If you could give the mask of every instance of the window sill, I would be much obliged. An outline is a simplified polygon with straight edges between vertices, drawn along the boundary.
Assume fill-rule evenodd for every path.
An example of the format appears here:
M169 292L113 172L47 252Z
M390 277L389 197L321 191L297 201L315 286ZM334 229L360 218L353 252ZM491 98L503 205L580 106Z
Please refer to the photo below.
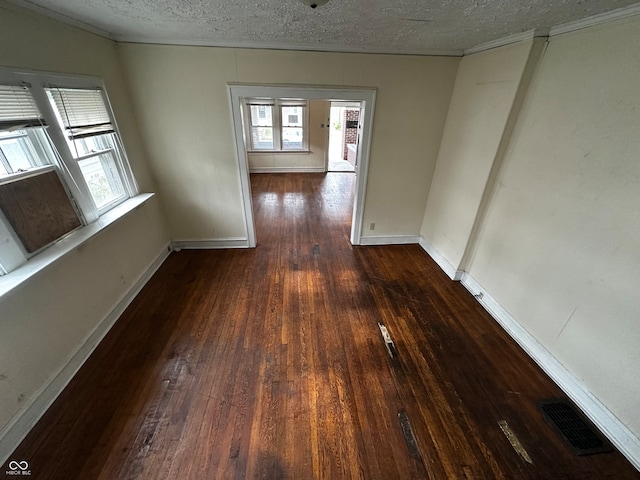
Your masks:
M29 259L27 262L4 276L0 276L0 299L32 277L37 274L62 257L85 243L94 236L148 201L154 193L140 194L125 201L100 217L94 222L75 231Z

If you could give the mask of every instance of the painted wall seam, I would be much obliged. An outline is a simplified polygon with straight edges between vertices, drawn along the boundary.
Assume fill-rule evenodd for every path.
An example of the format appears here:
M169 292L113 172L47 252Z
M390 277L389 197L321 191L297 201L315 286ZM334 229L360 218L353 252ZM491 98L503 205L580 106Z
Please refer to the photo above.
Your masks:
M536 71L544 55L548 42L548 38L535 38L532 43L524 69L500 139L499 145L491 166L488 177L463 254L458 265L458 269L464 271L470 271L479 236L484 224L485 219L496 191L498 179L511 139Z

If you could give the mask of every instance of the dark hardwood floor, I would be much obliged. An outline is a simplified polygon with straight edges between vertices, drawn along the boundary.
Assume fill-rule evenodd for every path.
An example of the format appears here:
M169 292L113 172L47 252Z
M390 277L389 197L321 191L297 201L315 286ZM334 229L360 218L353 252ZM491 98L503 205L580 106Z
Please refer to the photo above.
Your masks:
M383 479L631 479L640 475L618 452L577 457L544 421L535 406L539 399L564 396L461 285L448 279L419 246L352 247L349 241L354 175L346 173L326 174L267 174L251 176L259 247L251 250L182 251L171 254L70 384L10 458L29 461L33 479ZM398 419L398 412L406 411L421 455L411 455ZM531 464L515 451L497 423L505 420L531 458ZM385 323L397 347L397 358L388 356L377 322Z

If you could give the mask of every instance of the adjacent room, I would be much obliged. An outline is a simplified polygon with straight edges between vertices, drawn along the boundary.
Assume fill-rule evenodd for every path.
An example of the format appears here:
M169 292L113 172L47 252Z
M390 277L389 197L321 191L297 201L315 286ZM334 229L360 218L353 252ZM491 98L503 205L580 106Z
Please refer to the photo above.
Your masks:
M46 479L449 478L640 478L640 275L640 96L636 93L640 71L640 4L629 1L507 3L266 0L259 5L240 1L0 0L0 474Z

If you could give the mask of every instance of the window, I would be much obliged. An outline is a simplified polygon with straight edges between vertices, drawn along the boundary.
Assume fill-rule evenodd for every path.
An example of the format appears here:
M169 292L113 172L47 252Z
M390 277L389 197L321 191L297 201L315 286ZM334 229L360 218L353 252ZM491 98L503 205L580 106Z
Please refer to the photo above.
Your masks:
M303 136L304 138L304 125L303 121L304 115L304 108L301 106L281 106L282 118L282 148L285 150L302 150L304 147Z
M44 130L46 123L40 112L27 87L23 85L0 85L0 178L28 171L51 163L52 157Z
M100 89L45 88L47 95L55 109L56 116L60 126L64 128L66 141L72 156L77 162L96 208L101 212L128 197L123 182L123 173L119 167L122 162L115 131L111 121Z
M22 129L13 131L0 131L0 178L11 175L28 171L32 169L50 164L52 157L48 144L48 140L43 131L39 131L35 129Z
M245 129L250 133L246 136L247 142L247 149L253 151L306 151L308 148L307 119L308 105L306 100L280 99L247 99L245 106Z
M257 150L274 150L274 136L273 113L274 105L249 105L251 114L251 139L252 149Z
M86 225L96 220L104 213L138 193L136 183L127 161L102 82L93 77L69 77L31 72L18 72L0 68L0 189L5 197L5 213L0 212L0 274L11 271L39 251L28 245L22 232L29 231L29 225L15 225L16 211L42 210L42 205L51 206L52 211L66 202L64 209L68 225ZM78 219L77 223L71 218L75 209ZM36 214L29 222L39 221ZM28 191L20 198L17 192ZM35 186L47 184L47 189ZM47 221L53 221L48 213Z

